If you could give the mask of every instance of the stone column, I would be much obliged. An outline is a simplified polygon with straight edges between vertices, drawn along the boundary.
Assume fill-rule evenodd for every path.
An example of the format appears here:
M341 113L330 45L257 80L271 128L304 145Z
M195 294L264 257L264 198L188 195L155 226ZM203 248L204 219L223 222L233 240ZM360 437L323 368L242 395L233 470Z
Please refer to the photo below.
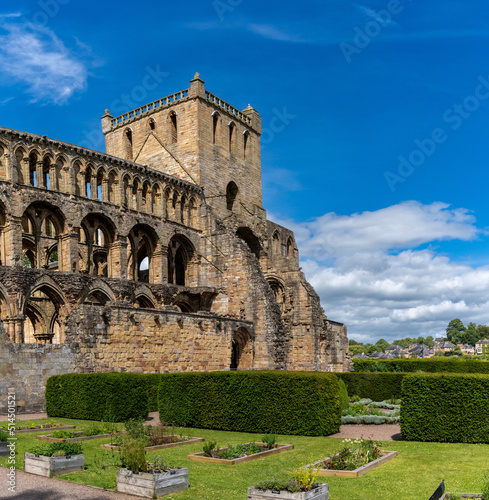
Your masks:
M20 217L11 216L8 224L3 231L5 246L5 261L4 265L11 266L22 266L22 255L23 251L22 240L22 218Z
M25 316L17 316L11 318L11 323L13 324L14 338L13 342L18 343L24 343L24 328Z
M66 272L78 272L78 247L79 237L74 227L72 232L60 235L59 239L58 258L59 270Z
M108 180L107 178L104 178L102 182L102 200L103 202L107 202L109 201L109 197Z
M92 173L90 181L90 191L91 191L88 197L92 199L97 200L98 198L97 176Z
M49 180L50 184L49 189L54 191L58 191L59 189L57 175L57 171L55 162L50 164L49 173Z
M119 239L110 246L110 262L108 262L111 272L111 277L114 278L127 279L127 268L128 264L127 253L127 246L128 248L127 238L120 236Z
M30 176L30 161L28 157L24 157L22 161L22 167L21 165L22 170L22 174L23 180L22 178L22 183L26 185L31 185Z
M152 258L151 268L152 276L150 274L150 283L155 284L163 284L168 282L168 270L167 259L168 251L166 247L154 252Z
M38 161L36 164L36 183L38 188L45 188L43 170L44 165L42 161Z

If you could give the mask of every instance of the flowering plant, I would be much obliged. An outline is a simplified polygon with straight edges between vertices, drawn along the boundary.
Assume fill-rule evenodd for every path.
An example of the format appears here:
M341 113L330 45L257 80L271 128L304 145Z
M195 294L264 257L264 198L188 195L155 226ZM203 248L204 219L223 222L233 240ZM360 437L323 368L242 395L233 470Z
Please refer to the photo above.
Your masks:
M337 450L335 455L323 461L321 467L332 470L354 470L375 460L380 457L381 453L380 446L371 440L357 439L343 439L341 448Z

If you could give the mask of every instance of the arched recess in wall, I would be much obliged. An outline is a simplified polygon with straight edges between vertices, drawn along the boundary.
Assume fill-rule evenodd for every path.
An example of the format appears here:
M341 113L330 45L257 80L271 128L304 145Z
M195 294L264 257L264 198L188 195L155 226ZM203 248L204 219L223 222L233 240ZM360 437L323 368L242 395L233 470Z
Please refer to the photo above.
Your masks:
M126 128L123 132L123 144L125 156L125 159L132 161L133 159L133 133L131 129L130 128Z
M24 314L25 318L24 327L24 343L58 344L64 342L63 322L59 319L65 303L62 293L55 284L48 282L43 282L34 286L27 296L24 307Z
M148 295L141 293L135 295L135 297L133 303L134 307L143 308L154 309L155 305L153 301Z
M226 190L226 202L227 210L232 211L239 192L239 190L235 182L233 181L232 181L228 183Z
M118 197L119 183L118 176L116 171L113 170L109 172L108 178L107 191L108 202L114 204L118 204Z
M253 338L248 329L241 327L233 334L231 346L231 353L230 370L249 370L253 368L254 348Z
M272 251L273 255L280 255L281 253L281 247L280 236L278 231L273 232L272 241Z
M5 235L7 228L7 224L6 211L4 205L0 202L0 265L6 265L7 256L6 251L6 235Z
M292 258L290 257L294 257L294 253L295 247L294 241L292 237L289 237L287 241L286 251L287 257Z
M276 277L268 276L267 280L271 288L274 293L275 299L279 307L282 314L285 312L285 308L286 296L285 290L286 290L285 286L282 280L281 280Z
M0 282L0 338L3 337L6 341L8 338L8 326L6 323L6 321L11 315L10 305L7 292Z
M215 110L212 114L212 130L213 144L218 145L219 145L220 141L221 131L221 118L220 114L216 111Z
M7 159L5 155L8 150L6 146L2 143L0 143L0 178L7 180Z
M250 228L246 227L239 227L236 233L237 236L246 243L252 253L259 259L261 255L261 246L260 241Z
M62 270L62 256L61 235L63 234L65 221L64 216L58 208L46 203L40 202L35 202L28 207L24 212L22 220L22 245L23 249L22 260L24 267L29 268L43 268L51 270Z
M178 141L178 130L177 115L175 111L171 111L168 115L169 140L170 144L176 144Z
M228 126L229 138L229 152L233 155L237 154L236 153L236 140L237 130L236 126L234 122L230 122Z
M196 281L196 253L193 245L188 238L182 235L176 235L171 238L168 249L168 283L183 286L191 286L191 283Z
M154 261L154 254L159 244L158 236L154 230L148 226L140 224L133 227L128 236L128 279L141 282L154 283L154 271L153 267Z
M116 229L114 223L107 217L101 214L92 213L84 217L81 223L79 231L78 254L78 269L80 272L96 276L112 277L111 260L111 251L112 245L116 239Z
M199 309L198 305L198 301L194 300L191 294L183 293L178 294L173 301L172 304L178 308L180 312L185 313L194 313Z
M245 161L249 161L249 160L251 156L250 154L251 150L251 138L250 134L248 130L247 130L243 132L243 157Z

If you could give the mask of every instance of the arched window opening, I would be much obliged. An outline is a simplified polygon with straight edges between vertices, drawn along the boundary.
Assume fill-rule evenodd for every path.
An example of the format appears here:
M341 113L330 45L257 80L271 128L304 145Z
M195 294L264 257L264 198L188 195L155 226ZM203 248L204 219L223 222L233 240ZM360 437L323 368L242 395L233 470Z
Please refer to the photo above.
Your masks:
M192 279L194 270L192 264L195 254L194 248L188 239L180 235L176 235L171 239L168 250L168 283L183 286L189 286Z
M105 306L109 301L110 303L110 297L107 296L107 294L100 290L94 290L88 294L84 301L84 304L95 306Z
M59 311L63 304L60 296L49 287L45 285L30 294L25 304L25 315L27 319L24 324L24 343L38 343L42 344L61 343L62 331L61 323L59 319Z
M275 255L280 255L281 253L281 247L279 234L280 233L276 232L273 234L272 241L272 253Z
M236 127L234 123L229 124L229 151L232 155L236 154Z
M216 112L212 115L213 119L213 144L218 144L219 140L220 130L220 115Z
M50 175L51 161L49 157L45 157L43 163L42 167L43 181L43 187L49 190L50 189L52 188L50 180Z
M85 194L87 198L91 198L92 192L91 186L92 178L92 171L90 167L89 166L86 170L85 175Z
M125 129L124 134L124 145L125 149L126 159L132 161L133 159L133 137L131 129Z
M289 238L287 242L287 257L293 257L294 253L294 246L292 238Z
M260 241L255 235L252 230L246 227L242 227L237 230L236 235L246 243L252 253L259 259L261 254L261 246Z
M81 162L75 162L73 166L74 171L75 193L76 196L83 196L85 187L84 186L84 178L81 172L82 172L82 167L80 163Z
M155 308L155 306L149 298L143 295L140 295L135 298L134 305L134 307L138 307L142 308L153 309Z
M5 157L4 158L5 152L5 148L0 143L0 177L5 178L7 177L7 163Z
M183 223L181 224L186 224L187 222L186 210L187 208L187 197L184 195L182 195L180 203L180 211L179 215L180 219L179 222Z
M154 131L156 128L156 123L154 119L152 118L150 118L148 122L149 129L150 131Z
M238 188L236 184L232 181L227 185L226 192L226 200L227 210L228 210L232 211L233 209L234 204L238 194Z
M196 225L196 212L197 208L196 207L196 203L194 198L191 198L190 202L189 203L189 210L188 223L190 227L195 227Z
M140 201L138 199L139 183L137 179L133 181L132 196L132 208L135 210L139 211L140 207L138 201Z
M69 183L63 182L63 179L66 174L65 169L65 161L60 157L56 162L55 167L53 172L55 177L52 181L52 189L63 192L68 190Z
M240 328L233 335L231 346L231 355L230 370L248 370L253 368L253 348L251 336L245 328Z
M86 273L95 276L111 277L110 259L111 255L111 246L115 239L115 228L111 220L99 214L89 214L83 219L79 233L78 252L79 257L78 264L78 268L79 272Z
M143 186L142 193L142 208L141 206L142 211L148 213L152 213L151 198L152 197L148 195L149 191L149 185L145 182Z
M152 283L154 279L153 274L153 255L156 248L158 240L155 231L148 227L143 225L138 225L133 228L129 234L128 239L128 279L148 283Z
M177 116L175 112L171 112L169 116L170 136L170 140L171 144L173 144L177 143L178 139L177 120Z
M35 153L31 153L29 157L29 184L32 186L37 187L38 185L37 172L37 156Z
M244 135L243 133L243 140L244 156L244 160L247 161L249 160L250 139L250 135L248 131L245 131Z
M280 309L280 311L283 315L285 308L285 300L286 296L285 293L285 289L282 283L275 278L269 278L268 281L271 288L274 293L275 299Z
M118 183L114 172L109 173L108 182L108 200L107 200L109 203L116 204L116 200L117 200L116 196L117 186Z
M58 245L56 245L51 249L49 250L47 258L47 269L52 270L58 270L59 267L58 262Z
M23 169L24 167L24 155L25 155L24 151L20 148L18 149L17 149L15 153L16 167L18 179L20 184L27 184L29 180L25 178Z
M103 186L103 182L104 174L103 170L99 170L98 174L97 175L97 198L99 201L103 201L103 190L102 192Z
M160 189L158 185L154 185L152 190L151 193L151 204L152 208L151 213L155 214L156 215L161 216L161 196Z
M122 203L123 207L130 208L129 204L132 196L132 194L128 177L125 177L123 181L123 198Z
M36 268L35 267L35 255L33 251L29 249L24 251L23 256L22 263L23 267L30 269Z

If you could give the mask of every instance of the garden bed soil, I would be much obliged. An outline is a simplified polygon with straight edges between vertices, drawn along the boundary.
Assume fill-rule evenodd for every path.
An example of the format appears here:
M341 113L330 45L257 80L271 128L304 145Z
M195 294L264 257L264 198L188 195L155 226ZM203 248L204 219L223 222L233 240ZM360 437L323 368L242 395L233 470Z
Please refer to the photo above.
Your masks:
M318 475L321 476L352 477L358 477L383 464L389 461L394 458L398 455L398 451L381 451L382 456L375 460L369 463L354 470L335 470L320 468L318 470ZM324 459L309 465L315 466L322 462L328 460L333 457L328 457Z
M85 436L81 436L70 438L56 438L49 435L40 435L36 436L36 440L44 441L49 442L74 442L90 440L95 439L111 437L113 434L101 434L103 435ZM83 434L83 431L80 431L74 434Z
M205 441L205 438L197 437L194 438L186 436L181 436L183 440L171 443L145 447L145 451L150 451L173 447L201 442ZM101 448L105 449L114 450L119 450L121 447L115 444L109 443L101 445ZM168 435L164 437L169 437Z
M126 469L118 469L117 476L117 484L116 491L149 498L154 498L180 491L189 487L188 474L188 468L177 468L163 473L134 473Z
M261 452L239 458L228 460L228 459L209 457L203 452L192 454L187 456L187 460L201 462L220 464L232 465L257 459L270 455L275 454L294 449L294 445L288 444L275 444L273 449L269 450L267 449ZM264 448L264 443L256 442L255 444ZM228 448L220 448L219 451L224 450ZM244 443L247 445L251 443Z
M294 492L294 493L282 490L278 493L273 490L260 490L253 487L248 488L248 493L247 500L264 500L281 498L280 500L329 500L329 484L321 484L320 486L312 490L304 492Z
M30 473L48 477L80 471L84 469L84 455L82 454L70 456L50 457L28 453L24 453L24 471Z
M50 430L48 429L58 430L73 429L77 427L74 425L57 426L49 427L44 426L42 429L39 424L35 429L29 429L15 430L15 434L22 433L27 433L43 431Z

